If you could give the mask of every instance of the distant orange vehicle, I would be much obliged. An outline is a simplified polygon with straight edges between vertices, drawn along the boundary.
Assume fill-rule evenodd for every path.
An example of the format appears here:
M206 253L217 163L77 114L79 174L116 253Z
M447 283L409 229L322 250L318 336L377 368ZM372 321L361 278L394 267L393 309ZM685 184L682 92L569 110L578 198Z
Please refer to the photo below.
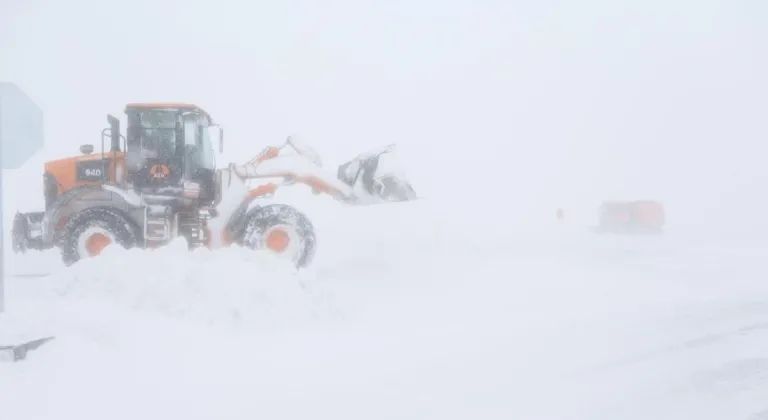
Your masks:
M662 233L666 220L665 211L663 205L657 201L647 200L637 200L635 201L608 201L603 203L599 210L599 223L595 230L599 233L648 233L657 234Z

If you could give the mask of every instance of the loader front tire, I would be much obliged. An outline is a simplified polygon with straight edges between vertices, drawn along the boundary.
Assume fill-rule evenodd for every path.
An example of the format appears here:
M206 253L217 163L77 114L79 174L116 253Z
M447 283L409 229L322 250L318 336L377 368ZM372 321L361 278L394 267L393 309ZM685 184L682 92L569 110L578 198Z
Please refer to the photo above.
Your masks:
M252 249L262 249L269 250L280 256L290 260L296 268L304 268L310 265L316 251L316 237L314 227L308 217L291 206L279 204L274 204L253 209L249 212L245 231L242 242L243 246Z
M140 235L135 225L126 217L114 210L107 208L90 208L76 214L65 225L60 246L63 263L71 265L80 260L86 258L94 257L100 254L107 245L117 244L127 249L137 246Z

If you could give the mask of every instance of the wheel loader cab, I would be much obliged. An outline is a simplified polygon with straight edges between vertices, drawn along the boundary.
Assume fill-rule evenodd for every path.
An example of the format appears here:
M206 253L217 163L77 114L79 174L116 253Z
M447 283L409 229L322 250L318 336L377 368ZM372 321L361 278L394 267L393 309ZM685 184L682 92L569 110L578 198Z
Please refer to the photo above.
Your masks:
M187 182L199 185L201 203L211 203L216 199L215 182L215 161L214 150L208 129L214 124L211 118L205 111L194 105L184 104L130 104L126 106L127 122L127 148L126 157L127 179L134 189L141 192L156 192L162 189L184 189Z

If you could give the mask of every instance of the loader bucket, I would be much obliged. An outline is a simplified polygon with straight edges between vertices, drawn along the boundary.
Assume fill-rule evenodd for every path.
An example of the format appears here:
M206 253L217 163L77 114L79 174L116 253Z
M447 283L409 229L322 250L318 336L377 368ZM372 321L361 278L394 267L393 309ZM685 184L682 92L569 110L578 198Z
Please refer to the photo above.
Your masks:
M362 154L351 160L339 166L337 175L339 179L351 186L356 192L368 195L366 203L371 204L378 203L412 201L418 197L397 157L395 145L390 145L383 148L376 149Z

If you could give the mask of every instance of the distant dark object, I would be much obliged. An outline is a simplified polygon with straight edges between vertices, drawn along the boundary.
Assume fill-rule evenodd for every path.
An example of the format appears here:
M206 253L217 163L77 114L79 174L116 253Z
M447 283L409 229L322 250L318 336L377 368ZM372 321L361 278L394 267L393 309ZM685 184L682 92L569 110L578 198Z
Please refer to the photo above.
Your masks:
M647 200L637 200L635 201L608 201L603 203L599 209L599 221L598 226L593 230L599 233L634 234L661 234L666 221L665 211L663 205L657 201Z
M84 155L88 155L92 154L94 150L94 146L90 144L83 144L85 145L81 145L79 151Z
M39 339L33 340L22 344L10 346L0 346L0 361L15 362L24 360L29 352L38 348L44 344L54 339L54 337L46 337Z

